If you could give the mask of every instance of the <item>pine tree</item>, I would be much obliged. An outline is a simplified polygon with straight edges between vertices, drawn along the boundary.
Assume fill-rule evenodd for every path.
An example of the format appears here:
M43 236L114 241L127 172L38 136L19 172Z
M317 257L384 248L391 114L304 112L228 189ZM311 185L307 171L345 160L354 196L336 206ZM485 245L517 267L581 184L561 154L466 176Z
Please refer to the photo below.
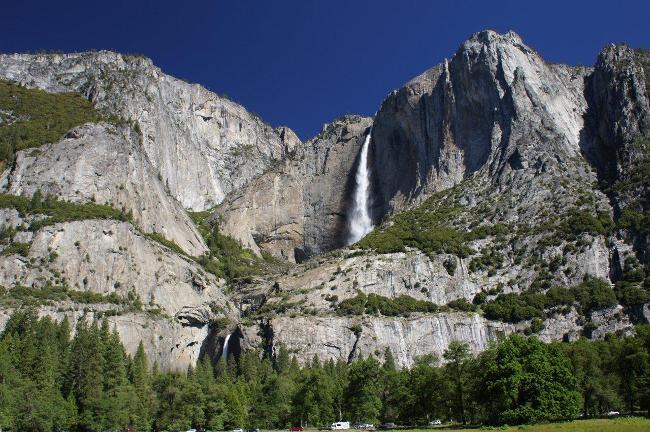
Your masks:
M101 407L103 398L103 349L98 328L95 322L89 327L83 317L78 323L75 336L72 343L70 367L65 385L75 396L79 413L79 426L92 429L100 429L102 425Z
M102 422L104 429L125 429L129 424L129 413L130 409L129 404L131 398L129 393L131 389L127 380L125 353L118 334L115 329L111 334L108 329L108 322L104 319L100 332L103 350L103 395L101 405L101 412Z
M398 420L399 416L399 410L401 398L406 396L402 394L401 375L397 370L394 358L390 349L387 346L384 353L383 376L382 390L381 394L382 404L381 420L384 422L394 422Z
M0 339L0 429L5 430L14 428L19 394L20 382L20 378L13 361L13 354L14 337L10 334Z
M289 352L284 345L280 345L278 354L277 354L275 363L276 365L276 369L279 373L283 373L289 370L291 366L291 360L289 356Z
M151 429L151 419L153 400L151 381L148 369L147 358L142 341L140 342L130 368L130 379L134 389L135 399L133 406L131 408L131 423L137 431L147 431Z

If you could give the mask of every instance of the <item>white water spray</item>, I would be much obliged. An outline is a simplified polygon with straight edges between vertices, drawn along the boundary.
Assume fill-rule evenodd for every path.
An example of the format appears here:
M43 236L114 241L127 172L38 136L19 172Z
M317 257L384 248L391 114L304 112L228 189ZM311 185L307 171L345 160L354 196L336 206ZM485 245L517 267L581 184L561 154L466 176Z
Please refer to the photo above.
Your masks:
M223 358L226 363L228 359L228 348L229 340L231 336L231 334L229 334L225 337L222 350L222 358Z
M372 231L373 227L369 212L370 198L370 175L368 163L368 150L371 138L371 130L366 137L363 145L361 151L359 163L355 177L355 188L353 196L353 205L349 228L349 233L348 244L353 244Z

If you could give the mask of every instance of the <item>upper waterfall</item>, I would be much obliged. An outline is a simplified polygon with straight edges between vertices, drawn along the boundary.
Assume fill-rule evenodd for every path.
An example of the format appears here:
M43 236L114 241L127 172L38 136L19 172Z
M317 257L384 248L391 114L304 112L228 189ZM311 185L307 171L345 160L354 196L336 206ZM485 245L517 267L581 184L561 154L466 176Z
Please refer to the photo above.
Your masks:
M359 161L355 177L355 188L353 196L353 204L349 226L348 244L353 244L370 232L374 227L369 213L370 199L370 173L368 159L368 150L371 139L372 129L367 135L361 150Z

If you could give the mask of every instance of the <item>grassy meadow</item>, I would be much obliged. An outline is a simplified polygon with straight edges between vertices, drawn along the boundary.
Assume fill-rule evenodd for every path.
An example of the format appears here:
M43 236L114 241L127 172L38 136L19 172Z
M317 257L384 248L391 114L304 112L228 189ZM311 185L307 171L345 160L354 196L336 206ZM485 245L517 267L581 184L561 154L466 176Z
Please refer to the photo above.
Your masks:
M490 430L508 432L522 431L531 432L635 432L650 431L650 419L639 417L624 417L612 419L599 419L579 420L568 422L514 426L489 427L475 428L455 428L447 426L443 426L435 428L417 430L413 432L460 430Z

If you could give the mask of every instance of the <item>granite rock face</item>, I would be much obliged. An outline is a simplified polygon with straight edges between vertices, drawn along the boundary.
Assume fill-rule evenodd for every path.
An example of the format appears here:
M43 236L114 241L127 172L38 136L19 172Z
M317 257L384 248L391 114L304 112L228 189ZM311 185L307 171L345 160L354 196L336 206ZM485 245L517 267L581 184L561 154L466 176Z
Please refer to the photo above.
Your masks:
M648 91L643 63L650 64L650 54L638 52L627 46L610 45L600 53L593 73L587 82L587 94L590 104L590 109L587 116L588 124L587 130L589 147L584 150L598 168L601 177L610 182L628 177L632 168L645 157L637 142L641 138L650 136L650 109Z
M156 232L175 242L189 255L197 256L203 254L207 249L191 220L178 201L171 197L144 153L139 143L139 137L127 127L117 127L107 124L88 124L71 130L59 143L45 145L36 150L18 152L15 163L7 173L2 185L2 192L31 197L38 189L44 196L50 195L69 202L107 204L131 213L137 226L146 232Z
M460 47L452 59L427 71L387 97L377 114L373 131L372 158L376 174L377 213L380 217L388 211L401 208L408 203L432 192L448 188L479 171L487 181L503 184L507 179L523 183L541 172L557 175L568 168L579 171L580 142L587 105L584 96L584 80L590 69L548 64L514 33L500 34L488 30L474 35Z
M156 242L145 237L126 222L99 219L61 223L45 227L35 233L25 232L22 240L31 242L28 256L8 255L0 257L0 285L9 287L18 284L31 287L43 287L48 281L67 284L72 289L107 294L115 292L124 299L131 289L145 305L158 306L168 315L175 316L188 308L207 308L212 302L228 310L230 304L223 292L224 282L207 273L193 261L177 254ZM19 227L25 221L3 210L2 219L4 223L13 218Z
M38 88L51 92L78 92L89 98L103 112L137 122L142 133L142 145L149 160L173 196L186 208L194 210L206 210L221 202L227 193L240 188L265 171L275 161L279 160L300 145L298 138L287 128L274 129L241 106L198 85L188 83L165 74L147 58L102 51L73 54L52 54L34 55L22 54L0 55L0 78L17 82L31 88Z
M367 357L372 354L380 358L386 347L390 348L399 367L410 367L419 355L433 354L440 358L452 339L470 343L473 351L478 352L484 350L489 342L514 331L514 326L501 323L490 322L478 316L459 313L451 313L431 316L404 318L375 318L365 317L361 319L340 317L280 317L272 319L268 324L273 328L273 334L270 349L275 353L282 344L295 353L299 362L303 364L311 361L316 354L322 362L330 359L352 361L360 356ZM245 343L254 345L256 341L247 341ZM243 333L250 336L252 332Z
M346 216L350 204L349 199L353 186L353 176L360 147L371 124L369 117L347 116L325 125L321 133L296 150L294 154L238 192L231 195L217 209L215 214L221 221L223 232L240 240L243 244L257 252L262 251L293 261L300 261L310 256L343 246L348 222Z

